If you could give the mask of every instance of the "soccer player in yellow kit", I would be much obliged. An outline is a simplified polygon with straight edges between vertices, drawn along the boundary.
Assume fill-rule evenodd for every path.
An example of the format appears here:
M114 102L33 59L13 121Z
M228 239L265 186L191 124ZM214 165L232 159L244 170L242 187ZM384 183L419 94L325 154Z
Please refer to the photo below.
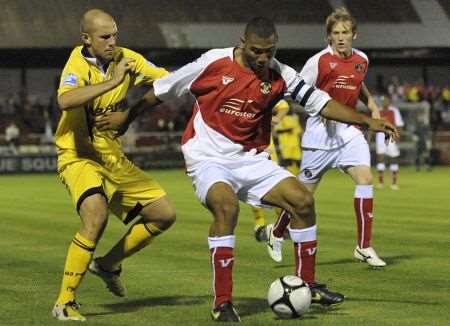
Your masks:
M165 69L157 67L136 52L117 46L117 28L114 19L106 12L96 9L92 9L84 13L80 25L82 45L74 48L63 70L58 91L58 103L62 113L55 136L58 153L58 174L69 193L80 217L81 227L74 237L68 249L61 288L52 312L53 316L59 320L70 320L85 321L75 297L75 292L87 270L100 277L112 293L118 296L126 296L126 289L120 280L121 264L123 260L149 244L153 238L169 228L175 222L175 210L158 182L142 171L126 158L122 150L120 139L115 138L112 131L99 131L93 124L94 118L111 112L127 110L126 94L130 87L148 84L168 73ZM141 215L119 242L103 256L92 259L94 251L107 223L109 210L126 224Z
M303 130L299 122L298 117L292 110L286 100L281 100L273 107L272 128L272 133L271 142L267 150L270 154L272 160L278 162L279 165L284 167L295 175L298 175L301 157L301 152L300 141ZM266 225L264 209L251 206L255 219L255 239L258 241L266 241L267 229L273 227L273 224Z

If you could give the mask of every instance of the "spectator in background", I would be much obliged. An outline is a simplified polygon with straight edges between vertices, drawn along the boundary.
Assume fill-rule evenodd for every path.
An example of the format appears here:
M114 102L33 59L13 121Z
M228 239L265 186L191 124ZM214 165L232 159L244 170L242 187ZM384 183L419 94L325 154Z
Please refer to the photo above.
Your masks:
M397 184L399 167L398 160L400 153L397 143L389 141L387 144L383 133L376 133L376 141L377 167L379 183L378 188L384 188L384 174L386 166L386 157L388 157L391 174L391 189L398 190L398 186ZM394 125L399 129L403 127L404 123L398 108L391 105L391 100L388 95L382 96L382 109L380 112L380 116Z
M416 144L416 161L415 159L416 166L416 170L420 171L423 165L426 165L428 171L431 171L431 159L430 155L431 147L431 129L429 124L429 120L425 111L420 113L418 117L414 132L414 140Z
M13 119L7 126L5 130L5 139L9 147L8 149L11 154L16 155L18 154L18 149L20 137L20 130L15 121Z

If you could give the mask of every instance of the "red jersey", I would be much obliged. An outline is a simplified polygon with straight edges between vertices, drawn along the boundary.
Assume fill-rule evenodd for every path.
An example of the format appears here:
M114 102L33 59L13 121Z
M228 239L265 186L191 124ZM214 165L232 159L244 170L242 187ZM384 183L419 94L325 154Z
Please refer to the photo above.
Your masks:
M331 46L326 48L309 59L301 71L301 75L305 82L311 84L328 93L334 99L351 107L355 108L360 94L362 83L365 77L368 67L368 60L366 55L361 51L354 49L349 57L344 59L333 53ZM336 148L341 146L360 133L358 129L350 125L322 119L317 117L308 119L305 133L303 136L302 147L320 149L327 149Z
M247 155L256 155L264 150L270 142L272 107L286 95L290 95L303 106L310 115L317 115L330 99L327 94L306 84L292 68L279 62L275 58L270 61L268 75L262 80L251 70L243 67L234 60L234 48L210 50L195 61L182 67L178 70L154 83L155 95L162 100L189 94L193 96L194 100L192 117L187 126L182 139L182 149L188 169L196 164L208 159L223 160L232 160Z

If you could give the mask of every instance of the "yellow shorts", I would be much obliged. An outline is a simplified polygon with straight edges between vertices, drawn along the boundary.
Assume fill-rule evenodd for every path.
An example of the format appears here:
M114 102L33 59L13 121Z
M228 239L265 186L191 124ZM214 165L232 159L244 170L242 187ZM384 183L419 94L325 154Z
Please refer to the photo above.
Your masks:
M113 156L108 164L102 165L93 160L85 159L81 159L65 166L59 173L60 178L70 193L72 200L78 211L83 200L90 195L97 193L103 194L106 198L111 212L121 219L126 225L139 214L142 207L151 203L166 195L165 191L161 187L158 182L133 164L133 163L123 156L115 161Z

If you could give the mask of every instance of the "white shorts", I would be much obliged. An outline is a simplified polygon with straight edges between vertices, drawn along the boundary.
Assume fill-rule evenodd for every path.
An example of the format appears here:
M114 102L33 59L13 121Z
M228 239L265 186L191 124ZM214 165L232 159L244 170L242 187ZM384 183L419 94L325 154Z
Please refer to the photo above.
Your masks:
M381 155L386 155L390 157L397 157L401 154L400 153L397 143L392 141L389 141L388 145L385 144L385 138L383 133L377 133L376 138L376 154Z
M350 167L363 165L370 167L370 152L368 143L362 134L353 138L341 147L328 150L314 149L303 148L303 154L299 179L302 183L318 183L325 172L333 168L337 168L345 172Z
M259 158L253 156L236 161L228 162L206 161L194 170L187 173L192 179L194 189L199 200L205 205L207 193L211 186L218 182L223 182L230 185L240 200L254 206L265 208L273 207L262 203L261 200L270 190L282 180L289 177L295 177L294 175L267 158Z

